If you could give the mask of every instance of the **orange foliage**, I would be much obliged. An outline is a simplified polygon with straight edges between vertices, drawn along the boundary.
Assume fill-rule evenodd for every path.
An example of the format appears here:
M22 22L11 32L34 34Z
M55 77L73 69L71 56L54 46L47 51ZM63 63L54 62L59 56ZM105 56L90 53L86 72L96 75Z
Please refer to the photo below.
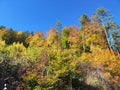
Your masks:
M102 26L96 22L92 22L87 24L84 26L85 37L85 41L86 45L91 46L89 45L93 45L98 46L102 48L106 48L107 45L106 42L105 34L104 34Z

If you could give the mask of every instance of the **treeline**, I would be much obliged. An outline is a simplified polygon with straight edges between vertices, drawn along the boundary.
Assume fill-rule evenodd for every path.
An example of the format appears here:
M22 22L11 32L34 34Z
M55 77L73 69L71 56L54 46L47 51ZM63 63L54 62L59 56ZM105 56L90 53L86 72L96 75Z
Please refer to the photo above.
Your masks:
M7 28L4 26L0 26L0 39L4 41L5 41L6 44L9 45L13 44L14 42L18 43L16 42L23 43L26 48L28 45L26 41L26 38L30 35L31 35L33 34L26 31L27 32L18 32L12 29Z
M75 26L65 27L61 30L61 24L57 23L55 28L50 29L46 37L40 32L36 32L32 34L28 32L18 32L12 29L9 29L3 26L0 27L0 79L2 83L0 88L3 88L5 82L10 90L119 90L120 88L120 31L120 27L116 23L112 21L114 19L109 12L103 8L99 8L92 16L91 18L84 14L81 16L80 21L81 26L79 27Z

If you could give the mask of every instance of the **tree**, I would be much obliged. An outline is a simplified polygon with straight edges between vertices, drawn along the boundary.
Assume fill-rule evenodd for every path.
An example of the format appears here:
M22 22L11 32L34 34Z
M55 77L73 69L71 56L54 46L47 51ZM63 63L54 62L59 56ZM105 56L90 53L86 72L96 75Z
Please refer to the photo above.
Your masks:
M36 32L33 36L31 35L28 36L28 38L26 38L26 42L31 46L39 46L39 47L43 46L44 42L43 44L44 40L44 37L42 33L40 32Z
M108 48L112 51L111 45L109 39L109 34L108 36L109 31L105 29L107 28L104 27L106 27L108 22L111 22L112 18L112 17L109 12L109 11L106 10L102 8L98 8L94 15L98 18L99 22L103 27L103 30L105 34L107 43L108 43Z
M55 29L60 36L61 33L62 25L60 21L57 21L56 24Z
M26 41L26 40L28 37L28 36L32 35L30 33L26 31L27 32L16 32L15 40L16 38L15 42L24 43L22 44L26 47L28 47L28 45Z
M58 32L54 29L50 29L50 31L46 34L48 34L47 41L48 45L50 46L54 44L57 44L58 42Z
M68 49L69 47L69 43L68 39L70 31L70 29L65 27L62 31L61 36L60 43L61 41L61 47L64 49Z
M14 30L10 29L6 29L6 31L3 37L3 40L5 40L6 44L10 45L11 44L15 41L15 36L16 32Z
M101 25L99 23L95 22L94 23L91 19L91 22L88 24L84 26L85 36L85 45L89 47L94 46L99 46L101 48L105 49L107 45L106 42L105 38L105 34L103 33L103 29Z
M68 40L70 45L70 48L73 49L79 48L80 43L80 39L79 35L78 28L77 26L71 26L69 27L70 31Z
M83 14L80 19L80 24L84 26L86 24L89 22L90 22L90 21L87 15Z
M120 57L120 29L115 23L115 27L113 28L112 35L113 43L112 44L114 45L112 46L113 50L115 50L119 57Z
M0 26L0 30L6 29L6 27L2 25Z
M90 22L89 17L88 19L87 15L83 14L80 19L80 24L82 25L81 29L82 35L82 43L83 47L83 51L84 53L86 49L85 44L85 35L84 26Z

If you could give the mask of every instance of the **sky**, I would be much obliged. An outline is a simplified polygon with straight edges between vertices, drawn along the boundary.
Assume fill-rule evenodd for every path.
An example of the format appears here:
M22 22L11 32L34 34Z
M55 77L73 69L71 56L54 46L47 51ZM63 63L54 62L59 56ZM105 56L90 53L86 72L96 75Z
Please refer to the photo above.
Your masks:
M87 14L90 18L94 12L99 8L105 8L105 9L110 11L110 13L114 16L114 20L120 25L120 0L0 0L0 25L3 25L7 27L8 28L13 28L14 30L21 31L25 31L34 32L39 31L45 33L51 28L54 28L56 24L57 21L60 21L62 25L62 27L74 25L80 26L79 24L79 20L82 14Z

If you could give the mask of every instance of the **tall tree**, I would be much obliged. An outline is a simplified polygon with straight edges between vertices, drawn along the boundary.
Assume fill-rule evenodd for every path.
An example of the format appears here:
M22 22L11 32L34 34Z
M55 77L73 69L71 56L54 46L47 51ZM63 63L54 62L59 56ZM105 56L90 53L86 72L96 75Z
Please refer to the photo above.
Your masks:
M87 24L89 21L90 23L90 20L87 15L83 14L80 19L80 24L83 26Z
M113 43L112 44L114 45L112 46L114 50L115 50L119 57L120 57L120 27L119 26L115 24L113 28L112 26L111 29L113 29L112 34L112 39Z
M82 40L83 50L85 53L85 47L86 49L85 44L85 35L84 26L89 23L87 22L90 22L89 17L88 19L87 15L83 14L80 19L80 24L82 25L81 29L82 35Z
M105 34L107 43L108 43L108 48L112 51L111 45L109 39L109 34L108 36L109 32L106 28L107 24L107 23L111 22L112 18L111 14L109 13L110 12L102 8L98 8L94 15L98 18L99 23L103 26L103 30Z
M68 49L69 47L69 43L68 38L70 33L70 29L69 28L65 28L62 30L60 42L61 42L61 47L64 49Z
M62 27L62 25L60 21L57 21L56 24L55 28L58 34L60 35Z

